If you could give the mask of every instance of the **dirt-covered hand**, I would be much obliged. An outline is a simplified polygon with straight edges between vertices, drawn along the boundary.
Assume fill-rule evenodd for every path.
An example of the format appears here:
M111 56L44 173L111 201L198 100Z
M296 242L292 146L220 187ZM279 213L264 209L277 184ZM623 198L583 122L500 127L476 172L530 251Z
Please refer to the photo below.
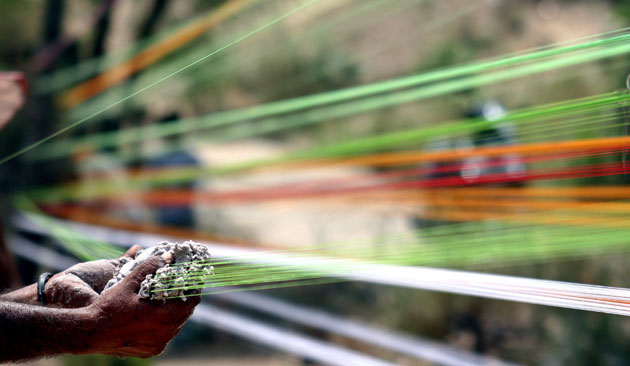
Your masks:
M133 259L140 248L138 245L131 247L123 256L113 260L100 260L82 263L75 265L60 273L50 278L45 287L45 295L47 303L51 306L67 308L75 308L87 306L94 302L107 283L114 275L116 270L122 263L123 258Z
M117 285L105 291L87 308L95 323L96 331L92 341L91 353L100 353L121 356L148 357L160 354L173 337L180 331L184 323L191 315L195 307L200 301L199 297L192 297L184 301L180 299L172 299L165 302L159 301L152 301L140 298L137 293L144 278L166 264L165 258L155 256L141 264L130 274Z

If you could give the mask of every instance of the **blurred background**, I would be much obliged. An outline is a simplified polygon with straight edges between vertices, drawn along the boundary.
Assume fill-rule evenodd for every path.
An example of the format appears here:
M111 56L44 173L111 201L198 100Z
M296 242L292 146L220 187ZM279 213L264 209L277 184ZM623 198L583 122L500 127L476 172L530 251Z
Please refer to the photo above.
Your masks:
M318 169L254 168L321 147L469 120L493 121L512 111L622 90L629 70L627 53L539 73L430 95L425 98L352 113L321 113L313 106L296 115L279 108L267 116L255 108L301 97L450 68L626 28L630 7L625 1L497 0L320 0L223 50L219 49L305 3L291 0L72 0L4 0L0 2L0 76L16 89L14 102L0 102L0 113L16 114L0 131L0 157L5 157L64 129L63 133L0 166L0 193L6 245L14 254L6 254L4 288L33 282L40 272L57 266L73 254L46 230L36 232L16 219L15 197L26 194L43 213L66 223L79 223L88 237L113 242L120 230L159 237L174 237L260 250L370 253L377 257L399 247L439 246L441 234L458 243L476 241L475 261L442 257L425 265L630 288L627 246L550 256L542 255L494 261L483 245L500 224L496 218L458 220L418 185L401 197L396 190L353 196L328 196L321 192L364 182L387 183L402 168L369 163L351 164L311 161ZM55 358L37 364L98 365L297 365L326 364L293 346L305 337L312 352L330 354L339 348L397 365L459 364L427 359L350 336L324 325L347 321L362 325L367 338L393 333L449 353L460 351L518 364L630 365L630 321L625 317L355 282L341 282L203 297L206 302L235 318L224 317L225 323L190 321L162 356L148 360L120 359L99 356ZM537 166L518 155L500 155L493 164L474 158L445 162L426 160L406 165L419 171L405 181L419 182L460 177L480 188L484 176L505 173L509 179L491 184L496 188L623 186L629 182L626 174L534 183L518 178L542 166L553 169L577 166L567 159ZM373 145L371 153L452 151L562 139L547 136L544 127L524 127L504 122L479 131L409 143L403 148ZM567 123L561 132L567 140L623 135L623 113L606 122L615 130L584 130ZM591 163L617 161L626 155L589 158ZM511 244L528 246L521 237ZM461 234L461 222L472 224ZM142 174L157 173L146 181Z

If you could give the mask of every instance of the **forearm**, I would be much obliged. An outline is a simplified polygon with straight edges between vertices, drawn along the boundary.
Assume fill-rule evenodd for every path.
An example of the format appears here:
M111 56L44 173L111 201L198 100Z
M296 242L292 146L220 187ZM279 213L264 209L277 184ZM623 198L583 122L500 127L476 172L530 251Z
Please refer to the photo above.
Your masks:
M0 296L0 301L4 301L17 302L19 303L36 305L38 304L37 297L37 284L31 284L31 285L18 289Z
M25 360L34 358L50 356L66 353L80 354L89 352L91 347L90 341L95 334L94 320L87 308L75 309L61 309L30 305L0 300L0 362Z

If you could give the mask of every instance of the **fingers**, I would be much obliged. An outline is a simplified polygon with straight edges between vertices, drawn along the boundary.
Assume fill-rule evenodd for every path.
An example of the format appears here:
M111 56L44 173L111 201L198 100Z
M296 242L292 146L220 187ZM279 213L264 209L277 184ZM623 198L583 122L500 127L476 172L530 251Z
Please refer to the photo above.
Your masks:
M114 275L115 266L108 260L98 260L79 264L78 264L68 269L66 272L73 274L84 281L96 291L100 293L107 283Z
M135 258L136 255L139 250L141 250L141 247L138 245L134 245L126 251L123 255L123 257Z
M47 285L45 293L46 299L49 304L60 306L66 308L74 308L83 307L89 305L98 298L98 294L87 284L82 280L73 274L60 273L52 278Z
M128 249L124 254L117 258L110 261L115 267L119 267L123 264L121 264L121 259L125 258L129 260L133 260L136 256L138 252L142 249L139 245L134 245Z
M166 264L165 260L161 257L157 256L156 257L152 257L143 263L142 263L130 274L125 278L121 284L122 285L129 290L135 293L137 293L143 280L145 279L147 275L155 273L156 270Z

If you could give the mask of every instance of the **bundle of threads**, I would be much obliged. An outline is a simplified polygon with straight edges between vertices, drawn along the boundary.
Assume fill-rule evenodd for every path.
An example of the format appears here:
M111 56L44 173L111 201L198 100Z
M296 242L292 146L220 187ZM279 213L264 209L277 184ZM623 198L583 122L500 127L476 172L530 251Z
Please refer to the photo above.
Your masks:
M206 246L192 241L187 241L183 243L172 243L164 241L155 246L139 251L133 260L126 259L114 277L109 281L104 290L105 291L119 283L123 279L139 265L154 256L161 256L167 253L172 255L172 262L158 269L155 274L148 275L142 283L138 294L142 298L148 298L152 300L164 300L178 297L185 301L187 296L199 295L200 289L183 288L203 284L203 279L214 274L214 268L209 264L210 254ZM199 278L198 283L193 278Z

